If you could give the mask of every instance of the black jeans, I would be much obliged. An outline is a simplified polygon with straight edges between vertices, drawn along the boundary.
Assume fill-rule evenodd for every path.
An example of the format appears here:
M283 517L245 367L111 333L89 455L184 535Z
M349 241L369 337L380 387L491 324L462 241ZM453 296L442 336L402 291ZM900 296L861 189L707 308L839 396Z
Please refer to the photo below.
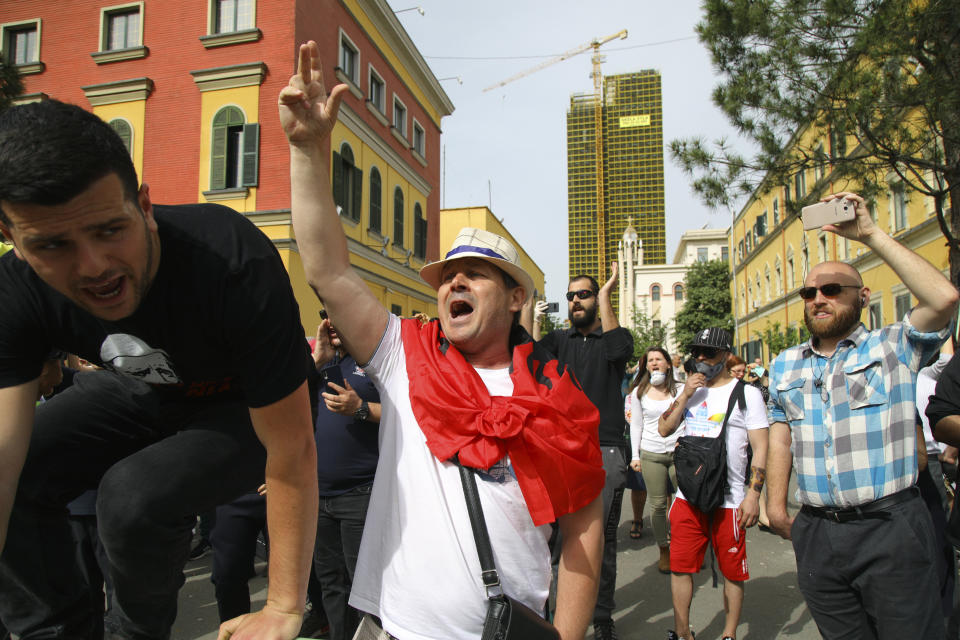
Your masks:
M314 558L314 570L322 588L323 606L330 625L330 640L351 640L361 619L358 612L349 606L348 602L371 492L372 484L367 484L337 496L320 498L317 534Z
M177 599L196 515L256 488L264 479L265 452L252 429L247 408L242 403L208 400L164 402L150 386L107 372L78 373L73 386L38 407L33 433L10 520L5 548L0 556L0 615L13 632L25 640L44 638L92 639L95 611L77 564L65 504L87 489L99 488L97 507L99 533L110 562L120 634L135 640L166 640L176 616Z
M255 560L258 534L266 531L266 498L253 491L216 509L216 523L210 534L210 541L214 553L211 580L214 584L220 622L251 612L251 607L248 581L255 575Z
M606 474L606 479L602 494L604 514L604 545L597 599L593 619L594 623L610 621L615 608L614 595L616 588L617 564L617 533L621 516L621 509L628 465L624 448L607 445L601 445L603 464Z

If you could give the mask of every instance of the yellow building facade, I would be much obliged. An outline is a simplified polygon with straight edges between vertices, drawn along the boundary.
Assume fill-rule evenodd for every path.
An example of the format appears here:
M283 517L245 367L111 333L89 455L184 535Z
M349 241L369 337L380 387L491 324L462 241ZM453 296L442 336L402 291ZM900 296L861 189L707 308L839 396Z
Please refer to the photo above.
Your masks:
M542 299L545 291L545 278L544 273L488 207L466 207L464 208L442 209L440 213L440 251L443 256L450 248L460 230L465 227L479 228L496 234L506 238L512 243L519 253L522 268L532 277L535 289L532 296L536 299Z
M749 361L759 356L767 363L773 358L761 338L765 329L778 322L781 334L788 327L804 327L804 305L797 292L811 268L824 261L843 261L857 269L871 292L869 305L860 318L869 330L900 320L916 301L896 274L863 244L819 229L804 231L799 213L790 213L786 203L812 195L816 197L843 191L858 192L858 184L833 179L829 159L846 152L846 145L826 139L818 142L809 131L801 135L804 146L823 151L824 162L815 168L794 174L786 185L761 184L734 219L729 238L732 271L730 284L735 324L735 340L739 353ZM937 221L933 200L913 191L892 172L885 179L887 189L868 204L871 215L881 229L949 276L948 251Z

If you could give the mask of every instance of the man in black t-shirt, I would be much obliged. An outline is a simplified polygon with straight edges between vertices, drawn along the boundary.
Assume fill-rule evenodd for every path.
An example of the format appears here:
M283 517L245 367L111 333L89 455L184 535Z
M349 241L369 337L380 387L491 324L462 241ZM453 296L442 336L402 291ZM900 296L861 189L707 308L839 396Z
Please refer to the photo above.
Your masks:
M9 109L0 115L0 230L16 249L0 259L0 579L0 617L20 638L89 638L93 610L74 561L64 505L85 490L97 488L100 533L111 563L121 638L167 639L173 623L195 515L269 482L268 509L272 547L269 597L263 610L224 624L234 640L295 637L300 628L317 510L316 468L307 380L311 364L295 300L282 262L271 242L245 218L219 205L158 206L151 203L147 184L139 185L130 157L118 136L101 119L77 107L51 100ZM42 359L55 347L104 367L105 371L77 374L75 385L33 411Z
M568 284L568 315L571 325L570 329L556 329L542 338L540 344L557 356L559 363L570 367L588 397L600 412L599 437L606 477L603 493L604 519L604 548L598 596L593 618L595 637L601 640L616 637L612 616L616 583L617 528L620 520L622 499L629 459L626 454L625 423L621 385L627 363L633 354L633 337L627 329L620 327L609 297L618 280L617 262L612 262L610 279L601 288L593 277L586 275L575 276ZM542 304L537 310L537 321L543 311ZM539 327L535 325L533 335L539 334Z

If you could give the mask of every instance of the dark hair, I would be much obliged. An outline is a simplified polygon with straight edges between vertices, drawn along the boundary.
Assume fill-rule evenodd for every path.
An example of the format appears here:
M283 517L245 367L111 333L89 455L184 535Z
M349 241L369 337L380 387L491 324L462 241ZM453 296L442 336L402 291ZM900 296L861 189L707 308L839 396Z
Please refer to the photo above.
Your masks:
M511 275L501 268L497 267L497 268L501 275L505 286L509 290L519 287L523 287ZM512 326L520 325L522 313L522 309L515 312L514 313L512 321Z
M117 133L99 117L77 106L49 99L38 102L12 107L0 112L0 201L50 206L64 203L86 190L92 183L111 173L117 174L127 198L136 202L139 184L130 155ZM0 209L0 221L10 225L7 215Z
M676 382L673 371L673 366L671 358L666 349L662 347L656 346L647 349L638 365L638 374L628 392L628 395L636 389L638 398L642 397L649 387L650 372L646 369L648 356L652 352L659 352L668 364L668 368L666 374L666 385L671 396L675 395Z
M568 282L568 286L577 280L586 279L590 282L590 287L594 294L598 294L599 290L599 285L597 281L594 277L584 274L573 276Z

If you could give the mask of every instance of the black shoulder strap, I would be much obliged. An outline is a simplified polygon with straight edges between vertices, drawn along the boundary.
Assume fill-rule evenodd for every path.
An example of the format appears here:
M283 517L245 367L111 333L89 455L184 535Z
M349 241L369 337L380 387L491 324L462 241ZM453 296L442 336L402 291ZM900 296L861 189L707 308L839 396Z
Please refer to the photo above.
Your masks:
M457 458L451 459L459 468L460 475L480 563L482 580L486 589L488 598L493 597L500 588L500 582L494 559L476 482L474 471L462 465Z
M724 419L719 437L723 437L728 422L733 410L734 403L737 403L741 411L744 411L746 406L744 390L744 383L742 379L737 381L733 390L730 396Z

